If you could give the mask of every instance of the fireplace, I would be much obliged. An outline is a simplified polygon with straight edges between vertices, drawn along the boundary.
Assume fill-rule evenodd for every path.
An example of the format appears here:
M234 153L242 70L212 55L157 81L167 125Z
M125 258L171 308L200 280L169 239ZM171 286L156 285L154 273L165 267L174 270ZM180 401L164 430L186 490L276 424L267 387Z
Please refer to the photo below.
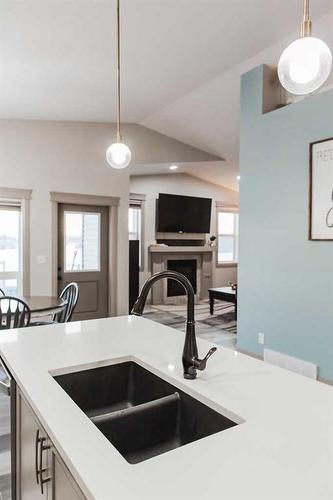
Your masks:
M152 245L149 247L150 261L150 268L152 274L166 270L175 270L181 272L189 279L195 290L196 300L199 300L208 298L208 289L213 287L213 268L215 257L214 252L214 248L210 246L180 246ZM170 280L159 280L152 288L151 294L152 304L159 304L182 305L186 303L186 296L181 285L177 286L178 292L174 293L174 285L178 285Z
M167 269L169 270L176 271L184 275L189 280L193 287L195 294L197 293L197 259L181 259L179 260L167 260ZM186 293L182 285L176 281L168 279L167 284L167 297L183 296L187 294Z

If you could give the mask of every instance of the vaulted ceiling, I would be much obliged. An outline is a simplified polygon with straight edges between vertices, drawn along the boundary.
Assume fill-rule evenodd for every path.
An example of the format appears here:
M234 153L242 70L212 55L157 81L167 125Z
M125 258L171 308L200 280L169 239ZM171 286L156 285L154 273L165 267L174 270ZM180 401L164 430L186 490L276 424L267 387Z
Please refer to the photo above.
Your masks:
M197 174L204 175L206 168L209 179L235 187L235 174L238 164L239 108L239 75L250 67L262 62L274 62L287 38L296 36L301 12L301 0L122 0L123 70L123 119L128 122L141 124L226 159L226 161L197 170ZM0 0L0 118L89 121L115 121L115 0ZM312 0L312 12L314 20L333 12L332 0ZM331 25L325 17L320 21L325 37L330 37Z

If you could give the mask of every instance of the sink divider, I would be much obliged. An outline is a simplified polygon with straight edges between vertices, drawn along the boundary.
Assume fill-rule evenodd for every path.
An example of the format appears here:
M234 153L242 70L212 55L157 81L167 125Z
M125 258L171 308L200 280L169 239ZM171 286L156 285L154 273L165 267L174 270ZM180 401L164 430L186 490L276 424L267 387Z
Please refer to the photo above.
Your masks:
M155 400L139 404L135 406L130 407L90 417L90 420L96 425L118 420L126 416L130 416L141 413L148 410L152 410L155 408L161 408L180 401L180 396L178 392L173 393L173 394L159 398Z

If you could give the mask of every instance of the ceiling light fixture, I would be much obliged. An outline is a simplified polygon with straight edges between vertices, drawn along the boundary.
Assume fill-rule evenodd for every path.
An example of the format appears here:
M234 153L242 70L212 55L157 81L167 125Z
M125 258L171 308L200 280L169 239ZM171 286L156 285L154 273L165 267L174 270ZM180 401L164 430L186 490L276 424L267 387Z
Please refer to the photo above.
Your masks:
M315 91L326 81L331 71L332 65L332 55L328 46L321 40L312 36L312 23L310 16L309 0L304 0L303 20L301 26L300 37L286 48L282 54L278 66L278 73L279 79L282 85L288 92L298 95L305 95Z
M242 178L241 177L240 175L237 175L237 179L238 181Z
M169 170L177 170L178 168L178 166L176 165L171 165L169 168Z
M117 33L116 37L117 55L117 68L116 72L117 86L117 142L110 145L106 152L106 158L109 165L114 168L119 169L127 168L131 160L131 152L128 146L122 142L121 127L121 88L120 47L120 0L117 0Z

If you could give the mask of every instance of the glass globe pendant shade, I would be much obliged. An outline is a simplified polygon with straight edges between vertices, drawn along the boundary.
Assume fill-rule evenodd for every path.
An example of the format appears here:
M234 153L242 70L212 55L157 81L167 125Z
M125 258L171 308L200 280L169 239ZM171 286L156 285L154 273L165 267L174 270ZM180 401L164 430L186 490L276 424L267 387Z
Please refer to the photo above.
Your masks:
M305 36L296 40L288 46L282 54L278 66L278 73L279 79L282 85L288 92L298 95L305 95L315 91L327 80L332 68L332 55L328 46L321 40L317 38L309 36Z
M108 164L112 167L117 169L121 169L126 168L129 164L131 160L131 152L127 145L120 142L118 142L109 146L106 152L106 157Z

